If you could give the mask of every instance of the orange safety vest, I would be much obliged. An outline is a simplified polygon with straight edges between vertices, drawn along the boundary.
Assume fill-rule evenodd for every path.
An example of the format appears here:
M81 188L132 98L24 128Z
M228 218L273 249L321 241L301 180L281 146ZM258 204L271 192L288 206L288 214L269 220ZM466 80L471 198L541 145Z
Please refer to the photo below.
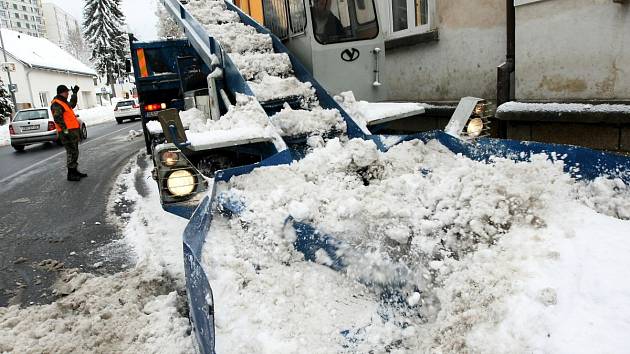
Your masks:
M62 106L64 110L63 115L63 119L67 129L69 130L74 129L79 129L80 125L77 117L75 113L71 107L65 102L58 99L53 99L52 103L56 103ZM60 125L56 124L57 130L59 132L63 131Z

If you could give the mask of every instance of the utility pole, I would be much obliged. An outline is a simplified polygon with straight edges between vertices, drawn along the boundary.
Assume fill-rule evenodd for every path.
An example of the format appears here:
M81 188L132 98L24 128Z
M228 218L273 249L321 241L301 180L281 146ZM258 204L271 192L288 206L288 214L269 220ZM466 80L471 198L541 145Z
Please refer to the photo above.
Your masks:
M15 95L15 93L13 89L13 85L11 75L9 68L5 65L5 69L7 73L9 84L9 89L14 107L12 114L13 112L14 114L17 109L17 105ZM0 25L0 45L2 46L2 50L4 58L4 62L7 63L8 61L5 47L2 34L2 29Z

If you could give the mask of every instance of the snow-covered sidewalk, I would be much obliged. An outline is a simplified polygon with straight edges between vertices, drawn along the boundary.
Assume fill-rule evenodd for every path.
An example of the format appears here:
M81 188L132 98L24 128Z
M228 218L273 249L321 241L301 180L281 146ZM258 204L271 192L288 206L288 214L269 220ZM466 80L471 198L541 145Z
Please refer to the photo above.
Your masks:
M92 352L147 353L194 353L188 318L183 315L186 304L181 292L184 287L181 233L185 225L185 220L165 213L160 207L159 197L153 181L149 179L148 170L139 171L134 157L129 172L121 175L117 182L118 190L112 198L112 207L123 199L135 202L134 212L122 216L130 218L125 227L121 247L132 247L137 257L135 265L116 274L100 276L82 273L72 269L64 270L59 281L55 286L56 293L64 295L52 304L22 308L15 306L0 309L0 353L69 353ZM140 179L147 183L148 197L141 197L135 189L136 173L140 173ZM120 247L112 247L113 252L120 252Z

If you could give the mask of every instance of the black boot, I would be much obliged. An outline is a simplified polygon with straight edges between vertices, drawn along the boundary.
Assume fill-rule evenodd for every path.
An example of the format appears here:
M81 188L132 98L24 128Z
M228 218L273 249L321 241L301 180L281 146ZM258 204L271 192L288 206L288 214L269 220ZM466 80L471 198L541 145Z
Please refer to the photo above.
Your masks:
M79 169L75 169L76 172L79 177L82 178L87 177L88 175L79 171L77 170Z
M81 177L78 175L77 170L72 168L68 168L67 180L70 181L80 181Z

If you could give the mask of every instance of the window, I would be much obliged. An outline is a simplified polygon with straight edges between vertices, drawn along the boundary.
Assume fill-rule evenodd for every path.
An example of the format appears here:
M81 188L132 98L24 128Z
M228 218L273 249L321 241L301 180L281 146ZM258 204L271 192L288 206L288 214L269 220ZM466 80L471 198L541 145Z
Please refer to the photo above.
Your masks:
M21 28L22 27L20 22L16 22L16 26L19 28Z
M16 11L18 8L17 4L13 4L13 7Z
M50 102L48 100L48 93L46 92L40 92L39 95L40 99L41 107L47 107Z
M14 17L19 19L19 14L18 13L14 13Z
M306 27L306 13L303 0L289 0L289 10L290 16L291 30L292 34L298 34L303 33Z
M264 18L264 25L273 33L281 39L286 39L292 36L303 33L306 26L306 14L303 0L263 0Z
M432 21L430 7L434 6L434 0L391 0L390 14L391 18L390 37L401 37L430 31Z
M314 36L319 43L324 44L328 44L369 39L375 38L379 32L375 8L373 0L313 0L311 10Z
M286 39L289 35L289 29L287 15L286 0L263 0L264 16L264 23L266 27L270 29L272 33L273 33L281 39Z

